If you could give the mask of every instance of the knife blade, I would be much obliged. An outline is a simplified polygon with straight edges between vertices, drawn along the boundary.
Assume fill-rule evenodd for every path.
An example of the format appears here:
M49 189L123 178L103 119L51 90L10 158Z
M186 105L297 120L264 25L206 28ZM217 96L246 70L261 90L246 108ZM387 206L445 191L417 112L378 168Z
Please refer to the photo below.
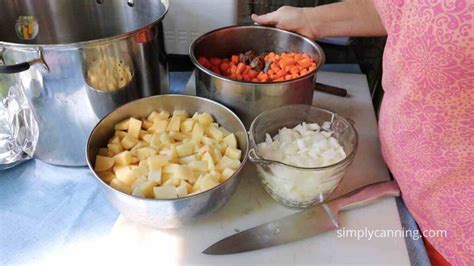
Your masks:
M382 182L366 186L356 190L344 196L326 203L313 207L301 212L287 216L277 220L257 226L230 236L219 241L209 247L203 251L204 254L213 255L233 254L261 249L280 245L304 239L319 234L337 229L340 224L338 217L338 212L369 204L381 198L390 196L395 197L400 196L400 191L398 185L394 180L387 182Z

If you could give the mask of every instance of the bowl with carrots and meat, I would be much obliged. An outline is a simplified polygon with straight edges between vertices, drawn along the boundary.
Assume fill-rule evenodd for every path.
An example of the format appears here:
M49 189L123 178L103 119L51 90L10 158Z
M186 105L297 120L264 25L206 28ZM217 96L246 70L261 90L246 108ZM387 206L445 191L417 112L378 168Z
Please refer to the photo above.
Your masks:
M217 29L198 37L192 44L190 48L190 57L196 68L196 92L198 96L205 97L221 103L232 109L242 120L247 129L255 117L264 111L291 104L311 104L315 87L316 75L320 67L324 64L325 54L319 45L310 39L295 33L271 27L252 25L250 26L234 26Z

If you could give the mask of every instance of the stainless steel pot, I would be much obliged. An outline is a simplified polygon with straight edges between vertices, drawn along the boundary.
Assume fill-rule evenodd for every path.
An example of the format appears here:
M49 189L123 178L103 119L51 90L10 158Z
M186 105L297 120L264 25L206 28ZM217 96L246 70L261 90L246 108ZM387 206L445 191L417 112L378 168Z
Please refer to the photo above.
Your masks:
M320 46L313 41L300 35L275 28L259 26L233 26L215 30L200 37L193 42L190 48L190 57L196 67L196 91L197 95L215 100L231 108L242 120L248 129L254 118L264 111L291 104L311 104L315 88L316 74L320 67L324 64L325 56ZM271 51L279 53L284 52L308 53L317 63L317 68L305 76L293 80L273 83L252 83L237 81L214 73L197 62L197 58L201 56L226 58L233 54L238 54L251 50L258 53Z
M97 180L102 186L106 196L112 206L129 219L144 224L161 228L171 228L180 227L210 215L227 203L235 191L242 177L240 173L248 158L249 140L245 127L236 115L226 107L210 100L194 96L176 95L160 95L137 100L120 107L102 119L92 131L87 145L86 152L89 167L94 174ZM166 200L140 198L115 190L94 173L93 167L98 149L105 146L108 140L114 133L114 125L119 122L130 117L145 117L155 110L172 112L176 110L185 110L190 113L199 112L209 112L218 123L236 135L239 147L242 151L242 163L235 173L224 182L210 190L183 198Z
M87 137L96 123L106 114L122 104L141 97L159 94L161 88L167 88L169 83L167 60L164 44L163 29L161 22L169 7L168 0L142 0L138 1L126 0L85 0L78 1L62 0L0 0L0 73L19 73L22 82L39 124L40 136L35 155L39 159L53 164L73 166L86 165L83 149L86 145ZM108 92L89 85L87 74L93 62L106 58L115 58L131 69L132 78L123 87L117 86L113 92Z

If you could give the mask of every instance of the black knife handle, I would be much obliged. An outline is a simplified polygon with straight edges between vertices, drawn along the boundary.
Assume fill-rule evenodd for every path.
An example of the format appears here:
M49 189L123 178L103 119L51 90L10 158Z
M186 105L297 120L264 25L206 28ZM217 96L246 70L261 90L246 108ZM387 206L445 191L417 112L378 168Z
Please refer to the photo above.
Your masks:
M316 83L315 90L318 91L334 95L344 97L348 96L347 95L347 90L342 88L332 86L324 84L318 83Z

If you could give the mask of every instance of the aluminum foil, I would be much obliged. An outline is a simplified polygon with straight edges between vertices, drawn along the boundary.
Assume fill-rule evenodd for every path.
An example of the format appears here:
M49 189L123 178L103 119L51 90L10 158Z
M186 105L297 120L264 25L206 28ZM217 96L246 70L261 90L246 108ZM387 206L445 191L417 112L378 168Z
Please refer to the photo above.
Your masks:
M0 171L14 166L24 161L32 158L35 150L39 135L38 125L32 110L29 105L22 86L18 79L18 75L4 75L0 74Z

